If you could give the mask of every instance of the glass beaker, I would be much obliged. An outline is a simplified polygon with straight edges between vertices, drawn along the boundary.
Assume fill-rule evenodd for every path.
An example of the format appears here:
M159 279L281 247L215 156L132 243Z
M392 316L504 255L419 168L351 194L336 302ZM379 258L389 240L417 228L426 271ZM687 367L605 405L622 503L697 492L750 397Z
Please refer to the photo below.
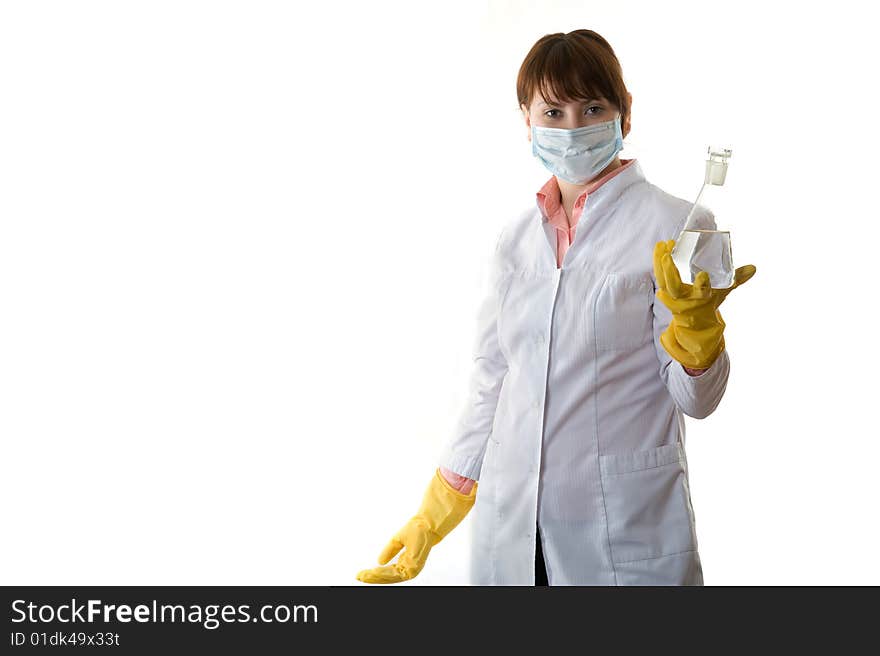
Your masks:
M709 274L711 287L719 289L732 286L734 278L730 237L730 232L725 230L688 229L682 232L677 241L672 253L672 259L679 271L683 282L692 284L699 271L705 271Z
M726 230L707 230L691 225L693 216L698 208L709 209L715 217L717 222L718 212L730 204L724 200L730 193L720 191L726 180L728 163L732 150L724 148L714 148L709 146L703 184L672 251L672 258L684 283L692 284L698 272L705 271L709 274L711 287L719 289L731 287L734 281L734 273L730 232Z

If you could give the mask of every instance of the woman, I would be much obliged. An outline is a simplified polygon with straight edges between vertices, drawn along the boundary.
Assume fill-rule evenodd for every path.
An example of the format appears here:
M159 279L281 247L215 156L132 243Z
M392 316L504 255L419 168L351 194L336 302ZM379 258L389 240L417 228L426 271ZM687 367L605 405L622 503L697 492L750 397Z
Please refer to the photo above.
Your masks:
M693 205L647 182L637 160L617 157L630 128L631 95L625 88L620 65L608 42L591 30L546 35L533 46L518 72L517 91L533 153L553 175L536 193L536 204L505 226L498 239L492 261L490 289L480 308L474 367L467 402L419 509L380 554L379 567L359 572L358 580L386 584L413 578L423 569L429 551L474 508L471 581L480 585L703 585L688 481L683 414L702 419L714 411L725 392L730 364L723 337L724 323L717 308L728 293L755 274L753 265L738 268L731 289L711 289L704 271L689 285L682 283L669 252ZM692 219L699 228L715 229L713 214L700 206ZM397 563L386 564L405 547Z

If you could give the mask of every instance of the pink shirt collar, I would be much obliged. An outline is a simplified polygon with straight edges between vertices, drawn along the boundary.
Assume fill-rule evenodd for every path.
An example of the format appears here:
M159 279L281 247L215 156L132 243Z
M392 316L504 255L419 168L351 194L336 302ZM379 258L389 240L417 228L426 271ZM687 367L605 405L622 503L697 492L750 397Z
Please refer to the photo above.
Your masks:
M537 199L545 214L553 225L557 228L567 230L576 225L580 217L580 211L588 195L592 193L602 185L634 164L636 159L621 159L622 165L599 178L590 182L576 200L572 217L572 226L569 225L564 211L560 211L561 207L561 193L555 175L551 177L536 194Z

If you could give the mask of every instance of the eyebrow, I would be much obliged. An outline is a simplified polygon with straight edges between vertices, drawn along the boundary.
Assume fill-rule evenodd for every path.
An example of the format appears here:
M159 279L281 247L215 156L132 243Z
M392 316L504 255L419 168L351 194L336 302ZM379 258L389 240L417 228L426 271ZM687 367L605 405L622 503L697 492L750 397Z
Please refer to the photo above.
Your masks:
M594 98L590 98L592 99L588 99L581 101L584 103L597 102L601 102L602 99ZM545 106L558 105L562 103L552 103L548 104L542 100L537 104L540 106Z

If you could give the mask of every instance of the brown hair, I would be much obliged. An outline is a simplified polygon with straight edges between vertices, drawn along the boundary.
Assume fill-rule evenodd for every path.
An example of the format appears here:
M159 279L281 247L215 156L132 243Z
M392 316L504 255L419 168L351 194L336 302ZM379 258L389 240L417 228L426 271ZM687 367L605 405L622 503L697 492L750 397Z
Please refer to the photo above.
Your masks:
M551 97L559 103L591 98L603 97L614 104L620 112L622 134L628 134L631 107L620 64L611 46L601 35L589 29L580 29L567 33L556 33L545 35L536 42L526 56L518 73L516 87L519 106L525 105L527 112L536 91L548 104Z

